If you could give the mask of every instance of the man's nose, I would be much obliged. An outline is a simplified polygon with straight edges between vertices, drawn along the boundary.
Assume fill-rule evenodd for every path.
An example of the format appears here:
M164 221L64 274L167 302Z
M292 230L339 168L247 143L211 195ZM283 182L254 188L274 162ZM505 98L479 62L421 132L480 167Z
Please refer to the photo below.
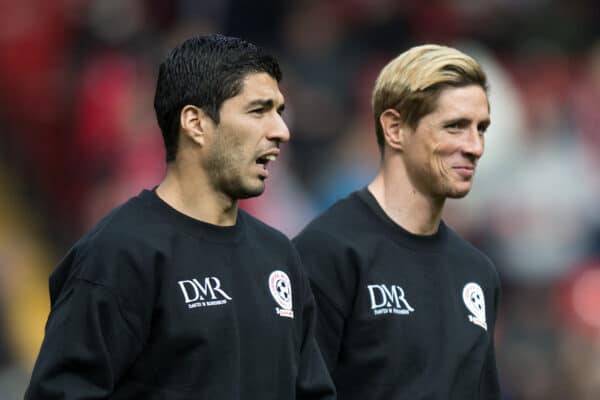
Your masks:
M280 142L285 142L289 141L290 137L290 133L286 123L283 119L281 115L277 114L275 115L274 120L267 133L267 138L270 140L274 140Z
M470 129L465 138L463 150L464 153L467 154L476 159L478 159L483 155L484 149L484 135L475 127L472 129Z

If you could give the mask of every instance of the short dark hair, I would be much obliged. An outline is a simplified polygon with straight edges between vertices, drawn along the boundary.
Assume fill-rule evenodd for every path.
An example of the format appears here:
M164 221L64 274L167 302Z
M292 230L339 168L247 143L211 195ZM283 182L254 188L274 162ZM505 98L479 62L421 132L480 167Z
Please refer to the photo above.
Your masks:
M181 110L187 105L193 105L202 109L217 125L220 121L219 112L224 101L239 94L242 89L243 79L250 73L265 72L279 82L282 77L281 69L276 59L259 47L242 39L215 34L201 36L196 36L186 40L173 49L167 57L160 64L154 101L154 106L158 123L161 129L165 145L167 162L175 161L179 138L179 121Z

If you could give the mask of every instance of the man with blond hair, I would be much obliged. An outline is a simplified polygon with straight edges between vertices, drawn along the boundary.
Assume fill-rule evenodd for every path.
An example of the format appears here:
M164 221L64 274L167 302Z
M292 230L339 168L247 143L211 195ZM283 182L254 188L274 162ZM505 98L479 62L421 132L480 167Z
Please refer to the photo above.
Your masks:
M319 308L317 338L341 400L439 399L444 400L500 399L494 351L494 330L500 291L499 279L491 261L444 223L442 213L446 198L462 198L470 191L477 163L484 151L484 133L490 122L486 77L480 65L472 58L453 48L435 45L413 47L392 61L380 72L373 94L373 107L377 140L381 151L381 164L375 179L366 187L339 201L305 228L294 241L306 267Z

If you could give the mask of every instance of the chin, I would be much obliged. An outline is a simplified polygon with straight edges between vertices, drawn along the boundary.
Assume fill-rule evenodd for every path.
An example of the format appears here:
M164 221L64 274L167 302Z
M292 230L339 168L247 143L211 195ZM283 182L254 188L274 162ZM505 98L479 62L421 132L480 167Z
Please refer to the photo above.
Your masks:
M454 199L458 199L463 198L471 191L472 186L472 182L468 181L456 181L452 182L445 182L440 185L436 191L442 198Z
M470 186L466 188L451 188L451 189L447 191L446 196L447 198L456 199L464 198L470 191L472 186L468 185Z
M265 188L264 182L260 184L252 187L248 186L244 187L240 187L234 192L233 197L239 199L246 199L259 196L264 192Z
M466 197L466 195L470 192L468 191L455 191L457 192L452 192L447 195L447 198L454 199L460 199Z

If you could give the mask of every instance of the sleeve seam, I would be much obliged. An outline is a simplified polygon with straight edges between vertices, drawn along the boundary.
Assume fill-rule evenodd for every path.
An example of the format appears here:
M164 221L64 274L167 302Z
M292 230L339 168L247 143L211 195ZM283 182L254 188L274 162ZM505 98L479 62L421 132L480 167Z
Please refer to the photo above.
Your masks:
M143 341L135 331L132 327L132 323L126 314L127 314L118 295L114 291L112 288L105 284L89 280L89 279L79 277L75 279L78 281L84 282L95 287L99 287L111 295L110 296L114 298L117 304L119 312L121 316L126 323L127 329L133 337L135 337L141 344Z
M325 299L328 304L338 313L338 315L344 319L346 318L346 316L344 312L325 294L325 292L318 287L312 284L311 283L311 287L313 291L314 292L318 292L320 296L320 298Z

